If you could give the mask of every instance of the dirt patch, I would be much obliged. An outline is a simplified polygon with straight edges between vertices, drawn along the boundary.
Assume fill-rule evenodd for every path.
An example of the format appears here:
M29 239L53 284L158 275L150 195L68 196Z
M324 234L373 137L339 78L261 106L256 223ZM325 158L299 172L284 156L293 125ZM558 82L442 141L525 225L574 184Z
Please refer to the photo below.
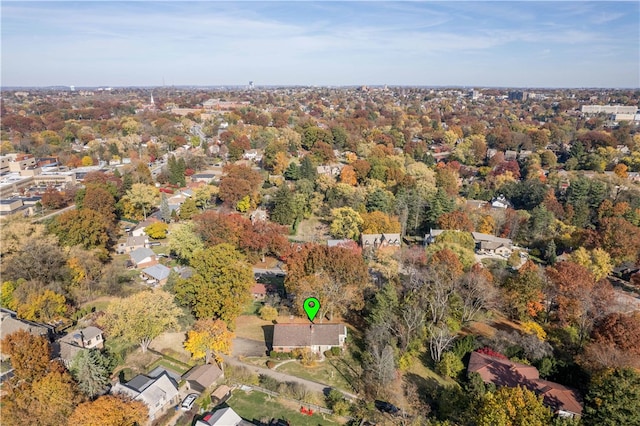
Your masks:
M276 267L279 261L275 258L271 257L266 257L264 262L258 262L253 265L254 268L263 269L271 269Z
M155 361L161 357L148 351L144 353L139 348L127 356L125 362L125 366L129 368L134 372L139 374L143 374L147 372L147 367Z
M168 332L162 334L152 341L150 348L166 354L185 362L189 361L191 357L190 353L184 349L183 344L185 340L185 332Z

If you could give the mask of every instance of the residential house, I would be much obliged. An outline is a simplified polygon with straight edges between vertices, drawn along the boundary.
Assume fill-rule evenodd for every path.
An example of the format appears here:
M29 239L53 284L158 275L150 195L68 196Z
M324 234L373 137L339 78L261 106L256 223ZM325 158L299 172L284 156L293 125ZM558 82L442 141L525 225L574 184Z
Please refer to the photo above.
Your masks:
M207 184L208 184L217 180L219 180L219 177L214 173L196 173L198 174L193 174L191 177L191 181L194 182L203 182Z
M72 331L63 337L59 339L57 343L59 356L63 363L68 367L77 354L82 351L92 349L102 349L104 346L103 334L102 330L94 326L90 326L79 330Z
M0 308L0 336L3 338L8 335L17 331L22 330L26 331L31 334L37 336L42 336L50 340L54 334L54 330L52 326L47 325L17 318L17 314L14 312L4 308ZM3 355L0 351L0 359L4 359Z
M141 401L146 404L149 410L149 419L153 420L161 416L164 411L180 402L178 387L178 383L166 372L162 372L158 377L151 377L147 375L139 375L135 377L127 383L118 383L113 386L111 390L112 395L118 393L127 395L135 400Z
M386 234L361 234L361 244L364 250L368 248L376 250L382 248L390 247L395 248L399 248L401 244L401 239L399 233L390 233Z
M150 217L149 218L141 222L131 231L131 235L134 236L142 236L147 234L144 231L145 228L150 225L159 221L160 220ZM152 212L146 212L149 214Z
M267 214L266 210L262 209L257 209L250 214L250 219L253 225L257 222L263 222L267 221L268 214Z
M502 194L492 200L491 202L491 206L492 208L501 209L506 209L512 205L506 200L505 196Z
M193 368L183 375L182 379L185 380L189 389L196 392L201 393L215 384L217 380L223 377L223 371L215 364L205 364Z
M196 421L195 426L249 426L254 424L244 420L230 407L226 407L213 413L208 413L203 416L203 418Z
M277 352L290 352L295 349L309 348L313 353L320 355L334 347L344 348L347 332L347 327L343 324L275 324L273 334L273 350Z
M151 285L164 285L167 281L171 271L171 269L161 264L156 264L146 268L141 271L141 278Z
M477 352L472 352L468 367L468 373L478 373L485 383L492 383L498 386L514 387L520 385L543 397L543 403L552 409L561 417L573 417L580 416L582 412L582 405L580 397L577 391L556 383L540 379L538 370L534 367L529 365L513 362L507 359L488 355Z
M336 177L340 175L341 171L345 164L339 163L338 164L324 165L317 166L317 174L320 175L326 175Z
M141 248L148 247L149 239L146 235L139 236L128 236L125 243L120 243L115 251L120 254L126 253L130 253L136 249Z
M129 253L131 262L135 268L145 268L153 265L157 263L156 255L151 249L147 248L139 248Z
M267 289L265 285L266 284L259 283L255 283L252 288L251 291L254 301L261 301L265 299L267 294Z
M497 237L489 234L485 234L476 232L471 232L472 235L476 244L476 249L479 253L499 255L505 257L509 257L513 251L513 243L511 239Z

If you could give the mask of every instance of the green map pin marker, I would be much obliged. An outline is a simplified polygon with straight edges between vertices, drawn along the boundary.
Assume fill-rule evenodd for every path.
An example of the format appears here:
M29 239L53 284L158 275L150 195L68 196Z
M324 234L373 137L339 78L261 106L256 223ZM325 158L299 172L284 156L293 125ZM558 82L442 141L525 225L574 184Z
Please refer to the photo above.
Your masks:
M320 304L317 298L313 297L310 297L304 300L303 306L304 310L307 314L310 321L313 322L314 319L318 312L320 308Z

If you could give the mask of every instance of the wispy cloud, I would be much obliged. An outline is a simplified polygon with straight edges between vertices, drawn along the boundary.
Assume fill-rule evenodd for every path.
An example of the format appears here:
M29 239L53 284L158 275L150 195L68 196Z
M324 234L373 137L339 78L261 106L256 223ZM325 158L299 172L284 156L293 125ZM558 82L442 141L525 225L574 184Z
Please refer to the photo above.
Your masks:
M444 78L458 73L470 54L476 64L470 78L495 63L525 63L542 56L556 64L556 68L571 66L567 58L584 57L599 64L603 85L609 69L638 57L638 5L634 3L570 2L551 3L511 2L260 2L174 2L88 2L80 3L50 2L44 3L2 2L2 57L3 84L16 84L27 75L37 75L37 70L23 71L37 62L39 70L49 69L57 71L40 74L42 78L68 78L99 79L116 75L126 80L126 70L141 77L160 68L174 70L177 80L181 75L191 84L213 84L205 70L216 69L216 78L229 82L250 73L272 70L282 83L304 76L328 80L305 82L311 84L338 84L354 78L341 73L341 69L393 83L393 78L402 77L396 84L425 84L419 67L427 67ZM536 76L532 68L527 75ZM487 70L487 79L494 75Z

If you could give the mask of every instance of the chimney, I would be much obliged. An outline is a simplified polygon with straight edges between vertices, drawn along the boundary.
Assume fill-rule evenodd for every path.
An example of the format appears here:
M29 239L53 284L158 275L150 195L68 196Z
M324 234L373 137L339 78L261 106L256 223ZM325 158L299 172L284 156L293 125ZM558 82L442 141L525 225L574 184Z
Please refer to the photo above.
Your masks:
M81 345L84 349L85 345L84 336L82 329L80 332L80 337Z

